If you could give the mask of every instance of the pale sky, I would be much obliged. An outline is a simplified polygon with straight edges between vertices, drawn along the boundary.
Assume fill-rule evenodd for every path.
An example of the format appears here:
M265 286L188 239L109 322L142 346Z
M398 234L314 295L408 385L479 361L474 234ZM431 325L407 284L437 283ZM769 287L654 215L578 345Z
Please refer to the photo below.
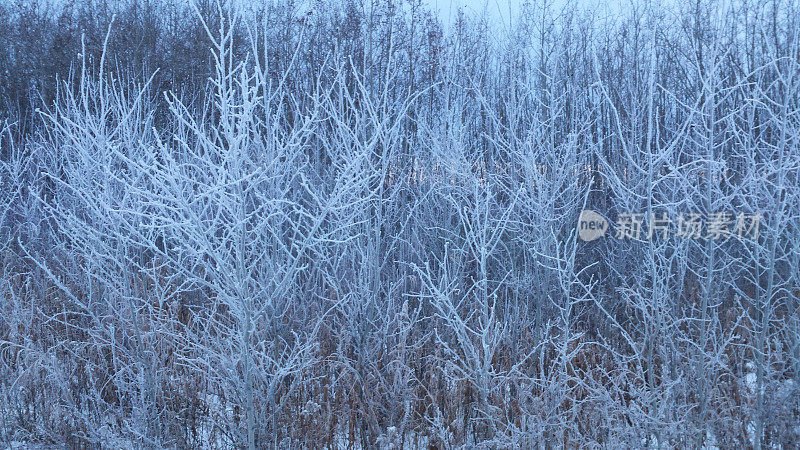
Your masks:
M500 31L508 28L510 23L514 22L522 4L527 1L533 5L549 2L553 10L557 11L569 2L581 9L585 9L616 13L626 8L633 0L421 0L433 10L437 11L444 26L448 27L456 18L459 10L464 11L465 15L472 18L485 19L490 26ZM255 5L265 0L232 0L246 7ZM69 0L39 0L43 3L57 7ZM296 0L295 5L302 9L304 4L310 4L314 0ZM13 2L16 0L0 0L0 4ZM339 0L323 0L336 4ZM365 0L366 4L370 4L370 0Z
M457 15L458 10L461 9L467 14L481 17L485 15L488 20L500 22L501 24L508 25L510 16L518 11L522 0L425 0L431 8L438 11L443 23L447 24L452 22Z
M508 27L510 22L516 20L516 16L525 0L422 0L433 9L438 11L441 19L445 26L449 25L456 17L459 9L463 10L466 14L484 18L493 26ZM603 12L615 13L625 8L632 0L576 0L577 8L588 9L593 9ZM564 6L568 2L564 0L550 0L551 6L556 11ZM535 5L543 0L527 0L530 4Z

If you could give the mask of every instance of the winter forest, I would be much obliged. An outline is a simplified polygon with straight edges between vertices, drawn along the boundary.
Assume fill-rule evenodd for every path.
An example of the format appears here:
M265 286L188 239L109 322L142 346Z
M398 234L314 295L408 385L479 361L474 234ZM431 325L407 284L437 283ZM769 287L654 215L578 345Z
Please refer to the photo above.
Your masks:
M474 14L459 13L448 24L422 0L280 0L230 3L220 0L0 0L0 446L11 448L351 448L355 449L556 448L799 448L800 434L800 4L795 0L629 0L613 13L599 13L592 2L529 0L503 29ZM607 233L588 240L583 233L598 226Z

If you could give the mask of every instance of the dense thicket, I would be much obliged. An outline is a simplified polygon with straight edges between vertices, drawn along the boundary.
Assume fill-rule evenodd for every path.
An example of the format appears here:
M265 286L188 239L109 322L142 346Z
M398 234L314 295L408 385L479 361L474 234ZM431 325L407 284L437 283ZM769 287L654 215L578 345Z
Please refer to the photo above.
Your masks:
M513 27L503 31L463 15L446 28L419 1L274 3L244 10L212 2L76 0L54 6L26 0L0 7L0 442L120 447L535 447L795 447L800 439L800 5L793 1L697 1L668 8L640 1L616 17L600 16L571 4L526 3ZM578 215L582 209L594 209L615 221L626 213L643 214L641 239L577 240ZM694 212L706 218L698 238L675 235ZM672 221L668 236L646 237L653 215ZM737 233L738 215L761 216L758 232ZM714 240L713 221L732 231Z

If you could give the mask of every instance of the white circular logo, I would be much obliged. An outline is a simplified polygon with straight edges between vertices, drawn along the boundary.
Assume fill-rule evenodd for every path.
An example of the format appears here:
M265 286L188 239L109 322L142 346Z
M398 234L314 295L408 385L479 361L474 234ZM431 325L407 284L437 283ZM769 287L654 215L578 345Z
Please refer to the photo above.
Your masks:
M582 240L587 242L592 241L604 236L608 230L609 226L607 220L600 214L592 210L583 210L579 216L578 225L578 235Z

